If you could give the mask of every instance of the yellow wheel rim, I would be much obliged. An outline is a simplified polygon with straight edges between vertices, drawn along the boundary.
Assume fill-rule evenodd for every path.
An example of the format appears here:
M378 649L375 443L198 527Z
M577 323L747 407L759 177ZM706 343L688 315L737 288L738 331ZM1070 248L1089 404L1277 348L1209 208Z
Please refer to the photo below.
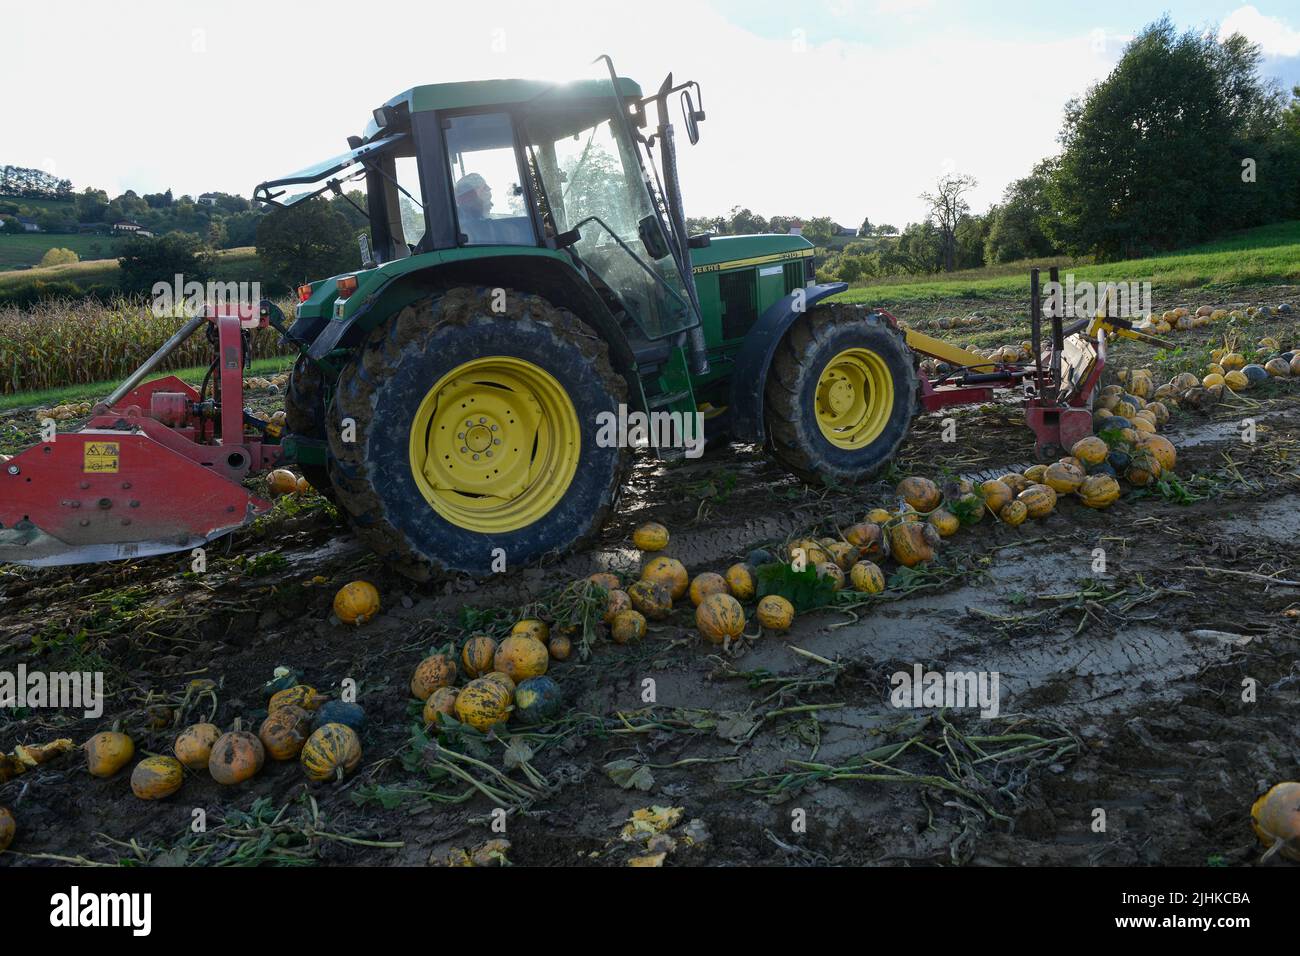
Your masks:
M865 448L884 431L892 411L894 400L893 378L883 358L874 351L864 348L851 348L838 353L828 363L818 379L815 398L817 422L824 437L836 447L852 450Z
M437 514L459 527L481 533L503 533L526 527L546 515L565 494L575 475L581 451L581 435L577 412L567 392L550 373L524 359L495 355L465 363L440 378L423 398L411 425L409 448L410 466L420 491Z

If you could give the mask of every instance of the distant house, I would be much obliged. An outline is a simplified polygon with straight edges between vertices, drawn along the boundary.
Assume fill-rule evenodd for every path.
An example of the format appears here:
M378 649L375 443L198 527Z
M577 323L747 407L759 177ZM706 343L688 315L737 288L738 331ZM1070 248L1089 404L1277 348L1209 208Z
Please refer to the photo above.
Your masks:
M800 220L795 220L791 225L788 231L788 235L801 236L802 234L802 230L803 226Z
M201 194L197 199L197 203L209 206L216 206L219 198L218 194L209 192Z
M36 220L32 218L23 216L17 216L19 222L23 227L26 232L38 233L42 231Z
M120 220L113 223L111 228L114 233L125 233L134 234L138 233L142 230L142 226L138 223L128 220Z

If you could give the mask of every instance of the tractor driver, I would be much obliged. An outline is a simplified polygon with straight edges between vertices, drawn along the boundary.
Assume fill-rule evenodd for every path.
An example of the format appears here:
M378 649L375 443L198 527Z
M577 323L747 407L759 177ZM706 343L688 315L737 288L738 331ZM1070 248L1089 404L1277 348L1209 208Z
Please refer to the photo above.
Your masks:
M456 182L454 189L456 203L461 229L468 237L470 242L481 242L488 240L491 232L490 219L490 211L492 207L492 190L484 178L478 173L467 173Z

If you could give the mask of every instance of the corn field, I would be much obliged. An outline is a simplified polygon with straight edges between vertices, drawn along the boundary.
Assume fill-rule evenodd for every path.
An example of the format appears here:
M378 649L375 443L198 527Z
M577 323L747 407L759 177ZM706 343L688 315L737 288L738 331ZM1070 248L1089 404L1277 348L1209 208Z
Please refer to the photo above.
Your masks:
M120 379L133 371L185 322L183 317L155 316L147 300L118 299L106 304L90 300L49 300L28 308L0 306L0 395ZM159 369L166 370L206 365L210 360L212 351L202 328L175 350ZM263 330L252 335L253 359L287 354L274 330Z

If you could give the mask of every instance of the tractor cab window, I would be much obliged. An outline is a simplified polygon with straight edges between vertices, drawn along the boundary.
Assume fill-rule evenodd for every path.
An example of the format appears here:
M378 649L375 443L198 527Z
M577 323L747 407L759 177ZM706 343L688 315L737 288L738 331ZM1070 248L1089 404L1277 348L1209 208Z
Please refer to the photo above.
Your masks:
M395 178L400 187L396 192L396 199L402 232L402 241L413 249L418 247L426 231L426 222L423 210L412 197L422 197L416 157L412 156L398 156L395 161Z
M527 211L511 122L507 114L495 113L451 117L445 135L453 187L455 208L461 244L482 245L536 245L533 222Z

